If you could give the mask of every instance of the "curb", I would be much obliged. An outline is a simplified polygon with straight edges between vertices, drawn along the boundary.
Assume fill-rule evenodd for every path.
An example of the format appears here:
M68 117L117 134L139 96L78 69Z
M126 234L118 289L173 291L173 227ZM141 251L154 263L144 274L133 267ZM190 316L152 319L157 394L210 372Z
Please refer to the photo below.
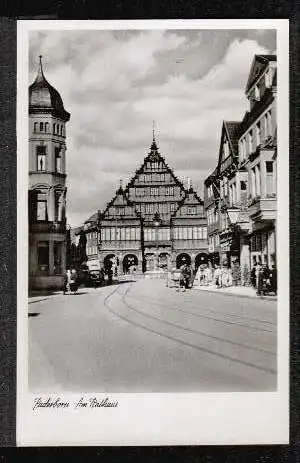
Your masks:
M199 288L200 291L208 292L211 293L220 294L228 296L232 296L244 298L253 299L258 299L262 300L275 301L277 302L277 296L276 298L271 296L262 296L241 294L230 292L221 291L217 290L212 290L208 289L204 290ZM195 289L197 288L192 288Z

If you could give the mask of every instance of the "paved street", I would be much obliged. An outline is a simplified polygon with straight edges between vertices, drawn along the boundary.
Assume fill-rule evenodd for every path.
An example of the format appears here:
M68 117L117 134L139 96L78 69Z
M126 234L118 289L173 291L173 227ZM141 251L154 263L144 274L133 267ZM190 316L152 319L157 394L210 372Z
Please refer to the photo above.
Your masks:
M41 391L156 392L201 392L252 391L275 390L276 383L276 301L194 290L179 293L173 288L166 288L164 280L141 280L123 282L111 286L95 289L80 289L79 294L64 296L60 294L32 299L29 305L29 386L31 390Z

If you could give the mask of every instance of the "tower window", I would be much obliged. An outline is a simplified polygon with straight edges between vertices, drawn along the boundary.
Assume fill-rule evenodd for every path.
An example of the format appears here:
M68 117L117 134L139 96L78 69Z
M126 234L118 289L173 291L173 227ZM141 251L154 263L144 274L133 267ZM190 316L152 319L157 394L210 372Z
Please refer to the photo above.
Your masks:
M42 132L44 130L44 126L43 122L40 122L40 131Z
M45 132L48 132L49 130L49 124L47 121L45 124Z
M56 123L54 123L53 126L53 134L57 133L56 132Z
M47 201L47 193L42 191L39 191L37 195L37 220L40 221L46 221L48 220Z
M45 171L46 169L46 146L38 146L36 147L37 159L37 170L40 171Z
M38 122L34 122L34 132L37 132L38 130Z
M60 147L55 147L55 172L57 172L61 173L62 171L62 160L61 151Z

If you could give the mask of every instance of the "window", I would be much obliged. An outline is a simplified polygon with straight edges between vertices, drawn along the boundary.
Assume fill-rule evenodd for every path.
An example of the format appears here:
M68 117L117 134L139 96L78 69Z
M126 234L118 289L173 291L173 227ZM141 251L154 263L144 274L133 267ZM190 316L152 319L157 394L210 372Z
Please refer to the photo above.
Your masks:
M56 132L56 123L54 123L53 126L53 134L57 133Z
M61 173L62 171L62 160L61 151L60 147L55 147L55 172Z
M57 221L61 220L60 214L61 196L62 193L58 191L55 191L55 196L54 201L55 205L54 216L54 220Z
M266 161L266 194L267 196L274 195L275 191L274 179L273 172L273 162L271 161Z
M38 122L34 122L34 132L37 132L38 128Z
M249 153L252 153L253 149L253 140L252 129L248 134L248 143Z
M47 121L45 124L45 132L48 132L49 130L49 124Z
M260 166L258 163L256 166L256 192L257 196L260 196L261 192L261 185L260 170Z
M240 190L242 191L246 191L247 189L247 185L246 181L240 181Z
M38 221L46 221L48 220L47 201L47 193L45 192L39 191L37 194L37 217L36 217Z
M43 122L40 122L40 131L42 132L44 130L44 126Z
M40 171L45 171L46 169L46 146L38 146L36 147L37 159L37 170Z
M150 191L150 195L153 196L158 196L159 190L158 188L152 188L151 186Z
M255 97L255 98L258 102L260 99L260 90L258 86L259 85L255 85L254 91Z
M47 241L40 241L42 242L38 242L38 269L40 273L48 273L49 269L49 242Z
M261 125L259 121L256 125L256 146L260 145L261 143Z
M60 242L54 242L53 252L54 256L54 273L57 274L57 275L62 273L62 243Z
M265 73L265 84L266 88L269 88L271 85L270 72L270 68L268 68Z
M189 206L187 209L187 214L190 215L195 215L196 213L196 207L194 206Z
M268 111L267 116L267 128L268 126L267 130L268 136L271 136L272 134L272 122L271 111Z

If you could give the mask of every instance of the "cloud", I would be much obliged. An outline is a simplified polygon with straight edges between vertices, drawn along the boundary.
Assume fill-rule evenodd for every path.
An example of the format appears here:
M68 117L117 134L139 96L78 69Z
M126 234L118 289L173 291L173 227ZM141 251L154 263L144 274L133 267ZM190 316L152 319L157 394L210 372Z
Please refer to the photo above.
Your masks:
M177 175L190 178L203 197L203 180L215 166L217 161L222 120L240 120L247 107L244 90L254 54L273 52L275 46L274 34L254 31L159 31L62 31L32 32L30 38L29 70L32 81L35 77L37 56L42 53L45 74L50 83L60 92L66 109L71 113L71 119L67 126L68 219L72 225L79 225L98 209L103 209L116 190L120 179L127 181L140 165L149 149L152 137L152 120L157 122L157 136L161 153Z

